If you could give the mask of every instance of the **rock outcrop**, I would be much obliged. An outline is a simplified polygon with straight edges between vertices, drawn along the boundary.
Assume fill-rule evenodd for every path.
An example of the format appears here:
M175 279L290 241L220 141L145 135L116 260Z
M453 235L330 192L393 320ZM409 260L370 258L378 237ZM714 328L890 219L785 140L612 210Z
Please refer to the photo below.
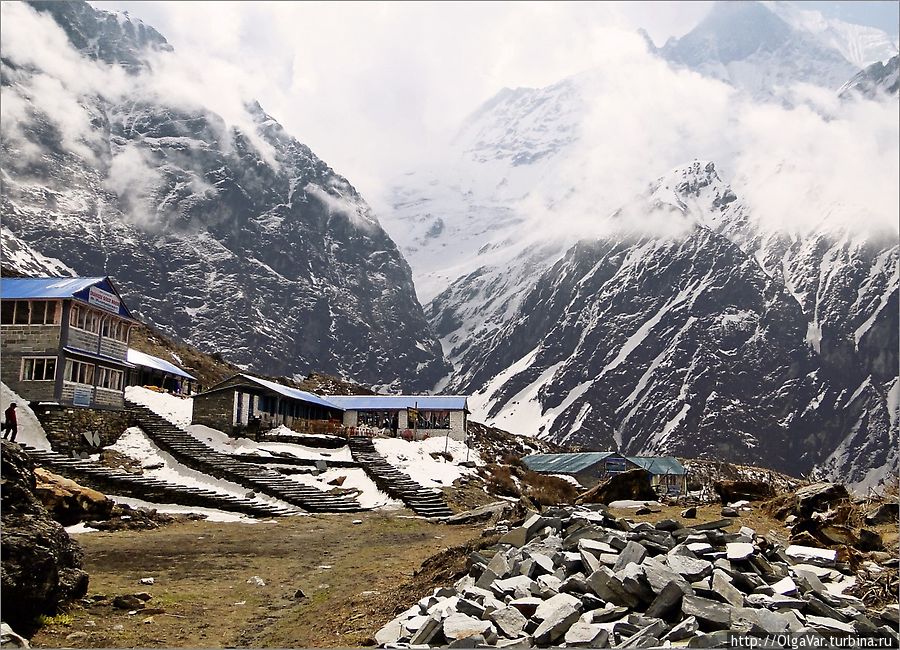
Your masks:
M3 620L21 633L27 634L33 627L37 616L43 613L52 614L62 605L84 595L88 586L88 574L82 569L82 549L50 515L34 494L36 486L33 464L16 444L2 441L2 455L0 459L2 523L2 567Z
M114 503L99 492L41 468L37 468L34 472L36 481L34 494L48 511L53 519L64 525L70 525L89 520L104 520L110 517Z

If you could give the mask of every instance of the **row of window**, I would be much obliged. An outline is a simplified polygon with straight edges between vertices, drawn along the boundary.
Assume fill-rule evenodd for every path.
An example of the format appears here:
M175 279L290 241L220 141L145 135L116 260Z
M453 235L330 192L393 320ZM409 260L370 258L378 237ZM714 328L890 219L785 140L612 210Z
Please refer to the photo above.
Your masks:
M4 300L0 306L0 324L7 325L58 325L61 320L61 301ZM127 342L129 327L127 323L92 309L78 305L72 305L69 316L69 323L72 327L92 333L99 333L105 337Z
M113 319L97 311L78 305L73 305L70 311L69 318L69 326L92 333L99 333L105 337L121 341L127 341L129 328L128 324L117 319Z
M72 382L93 385L96 371L98 387L114 390L121 390L124 384L124 371L102 367L98 370L94 364L73 360L66 360L64 371L64 380ZM24 358L22 362L21 379L29 381L54 381L56 374L56 357L51 357L33 358Z
M3 300L0 306L0 324L7 325L25 325L34 324L39 325L60 323L61 302L55 301Z
M451 429L449 410L418 410L417 417L414 409L407 409L407 428L428 429ZM398 411L358 411L357 416L357 423L361 426L366 425L375 427L396 429L398 425Z

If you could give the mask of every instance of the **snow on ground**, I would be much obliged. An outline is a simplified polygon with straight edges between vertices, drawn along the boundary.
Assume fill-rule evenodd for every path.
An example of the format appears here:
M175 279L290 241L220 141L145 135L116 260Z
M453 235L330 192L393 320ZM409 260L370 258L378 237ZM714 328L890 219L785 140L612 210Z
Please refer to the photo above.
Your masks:
M329 434L310 434L298 432L295 431L282 424L275 428L265 432L265 434L269 434L288 437L293 437L302 440L303 438L322 439L329 439L343 441L347 440L343 437Z
M584 489L584 486L574 477L570 475L564 474L550 474L548 475L564 480L579 489Z
M205 515L208 521L253 524L260 523L255 519L246 515L214 509L191 506L185 506L174 504L157 504L134 498L115 495L106 495L117 503L128 505L135 508L155 509L158 513L175 514L182 514L193 513ZM75 532L89 532L85 530Z
M621 500L617 501L614 501L608 504L610 508L635 509L645 506L659 506L660 504L656 501Z
M351 489L356 488L362 492L355 497L363 508L382 509L398 509L403 507L402 502L393 499L379 489L362 468L333 468L316 476L309 474L295 474L289 475L290 479L302 484L311 486L327 492L337 486L327 484L332 480L341 476L345 477L343 484L339 487Z
M400 438L375 438L374 443L377 451L392 465L409 476L414 481L426 487L438 488L451 485L463 475L475 473L476 469L459 466L467 457L477 465L485 464L475 450L469 450L463 442L440 436L418 441L407 441ZM446 451L444 445L453 458L452 462L440 457L436 459L431 457L431 453Z
M224 495L243 497L251 490L238 484L213 477L185 466L170 455L157 447L139 427L133 427L126 430L114 444L107 447L141 463L144 476L179 485L203 489L208 489ZM257 493L257 497L251 500L259 503L270 504L287 505L279 500Z
M229 454L251 454L263 456L277 456L273 452L288 453L298 458L318 460L341 460L352 461L352 456L348 446L341 449L327 449L315 448L293 443L281 443L257 442L248 438L232 438L223 432L204 425L190 425L185 428L191 435L219 452Z
M182 398L166 393L157 392L146 388L135 386L130 386L125 389L126 398L144 406L180 427L185 427L190 424L192 417L193 400L189 398Z
M41 425L28 403L14 392L4 383L0 382L0 412L5 411L11 403L17 403L17 419L18 429L16 443L24 444L41 449L50 450L51 446Z
M88 533L99 532L99 529L94 528L87 526L83 523L79 523L77 524L65 527L65 531L70 535L77 534L83 534Z

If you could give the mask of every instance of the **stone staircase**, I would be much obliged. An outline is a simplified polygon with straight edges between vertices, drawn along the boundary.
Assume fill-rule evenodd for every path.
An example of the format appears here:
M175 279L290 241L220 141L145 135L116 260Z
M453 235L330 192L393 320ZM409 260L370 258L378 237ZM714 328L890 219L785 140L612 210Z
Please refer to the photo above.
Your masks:
M353 458L373 480L379 488L392 497L400 500L417 514L431 518L448 517L454 515L440 492L425 487L413 481L410 477L396 469L377 452L370 437L350 437L349 444Z
M246 498L224 494L210 490L175 484L113 468L107 467L94 461L75 459L53 451L24 446L23 449L36 464L88 487L107 493L135 498L161 504L170 504L217 509L257 517L273 517L299 514L299 510L289 506L280 506L256 502Z
M307 485L296 482L275 471L260 465L240 461L227 454L219 453L148 408L126 399L126 405L136 424L162 449L169 453L179 461L192 469L232 482L281 500L310 512L355 512L363 509L355 499L344 495L331 494Z

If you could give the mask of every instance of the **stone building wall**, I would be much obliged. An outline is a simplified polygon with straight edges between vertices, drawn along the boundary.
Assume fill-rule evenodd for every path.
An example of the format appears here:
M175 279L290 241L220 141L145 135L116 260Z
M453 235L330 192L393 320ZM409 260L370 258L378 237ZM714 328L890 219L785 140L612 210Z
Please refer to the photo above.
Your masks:
M52 448L56 451L70 455L99 453L102 447L113 444L126 429L135 423L126 411L109 411L85 408L77 408L43 405L33 409L46 433Z
M201 424L230 434L233 433L234 410L234 391L224 390L211 393L198 395L193 398L192 424Z
M0 367L0 379L24 399L31 401L51 401L55 399L55 383L51 381L24 381L20 380L23 357L58 357L60 342L60 327L56 325L4 325L0 331L0 353L2 360Z

